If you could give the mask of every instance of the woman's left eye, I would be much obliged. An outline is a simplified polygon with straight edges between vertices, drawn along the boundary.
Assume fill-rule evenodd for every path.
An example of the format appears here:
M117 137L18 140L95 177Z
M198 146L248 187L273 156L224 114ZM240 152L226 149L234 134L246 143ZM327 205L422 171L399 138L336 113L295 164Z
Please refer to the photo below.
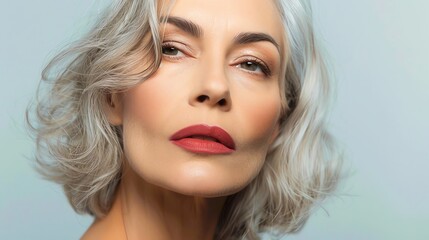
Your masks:
M240 64L240 68L241 67L244 69L251 71L262 71L262 70L259 64L254 62L248 61L246 62L244 62Z
M266 76L270 76L271 75L271 71L270 70L262 61L254 59L250 60L247 60L240 63L236 66L253 73L262 73Z

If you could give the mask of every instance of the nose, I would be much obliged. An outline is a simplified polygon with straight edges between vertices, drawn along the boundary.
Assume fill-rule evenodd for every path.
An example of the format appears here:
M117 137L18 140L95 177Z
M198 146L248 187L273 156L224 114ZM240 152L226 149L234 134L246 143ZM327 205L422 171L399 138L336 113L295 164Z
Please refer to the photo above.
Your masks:
M229 84L227 76L224 68L220 66L215 68L213 66L209 69L205 68L201 70L200 76L194 82L194 86L193 90L190 95L189 104L195 107L200 106L206 106L212 108L217 108L223 111L229 111L231 107L231 97Z

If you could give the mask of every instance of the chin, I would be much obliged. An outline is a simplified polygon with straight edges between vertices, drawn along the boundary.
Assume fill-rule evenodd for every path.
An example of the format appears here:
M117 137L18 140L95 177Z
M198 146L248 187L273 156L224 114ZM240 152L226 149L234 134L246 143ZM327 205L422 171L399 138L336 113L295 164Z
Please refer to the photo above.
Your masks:
M174 186L168 186L167 189L182 195L198 197L205 198L210 198L223 197L235 194L241 190L248 185L231 186L210 182L212 183L200 183L202 182L197 183L193 182L192 184L188 184L184 183L183 184L179 183L174 184Z
M177 193L189 196L204 197L208 198L229 196L238 192L245 188L257 175L259 171L242 171L237 175L237 171L223 170L212 166L208 166L204 163L198 163L191 166L183 167L174 178L170 178L170 181L163 187Z

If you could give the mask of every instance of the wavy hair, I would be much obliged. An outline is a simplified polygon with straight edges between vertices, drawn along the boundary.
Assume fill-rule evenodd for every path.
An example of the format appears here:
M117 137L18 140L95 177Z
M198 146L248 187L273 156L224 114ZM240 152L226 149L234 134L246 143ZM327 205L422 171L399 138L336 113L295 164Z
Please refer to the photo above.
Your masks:
M81 39L64 50L49 63L42 73L42 81L50 84L49 91L44 93L39 87L35 107L27 110L27 117L33 109L36 117L27 119L36 137L36 158L38 170L47 178L61 184L75 212L102 217L108 212L112 204L113 196L121 177L123 149L122 144L121 128L109 124L104 112L109 94L126 90L144 81L156 71L161 61L161 45L159 33L159 16L167 14L172 3L157 4L156 0L135 1L129 0L117 0L103 14L90 32ZM299 230L308 218L313 206L330 194L336 187L339 178L342 157L326 128L326 112L331 94L331 83L325 62L314 35L311 7L307 0L274 0L283 19L286 41L284 75L281 88L286 114L281 123L281 132L268 153L265 163L258 176L242 191L228 197L216 230L216 239L259 239L259 233L266 231L281 234L291 233Z

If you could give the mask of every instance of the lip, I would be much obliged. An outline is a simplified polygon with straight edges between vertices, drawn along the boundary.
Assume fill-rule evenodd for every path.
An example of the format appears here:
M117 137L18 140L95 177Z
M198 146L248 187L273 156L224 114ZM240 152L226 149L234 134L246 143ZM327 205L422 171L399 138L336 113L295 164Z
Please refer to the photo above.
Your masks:
M202 124L194 125L182 129L173 134L169 139L173 143L178 146L186 150L194 153L213 154L227 154L231 153L235 151L235 145L234 141L230 135L226 131L219 127L215 126L210 126Z

